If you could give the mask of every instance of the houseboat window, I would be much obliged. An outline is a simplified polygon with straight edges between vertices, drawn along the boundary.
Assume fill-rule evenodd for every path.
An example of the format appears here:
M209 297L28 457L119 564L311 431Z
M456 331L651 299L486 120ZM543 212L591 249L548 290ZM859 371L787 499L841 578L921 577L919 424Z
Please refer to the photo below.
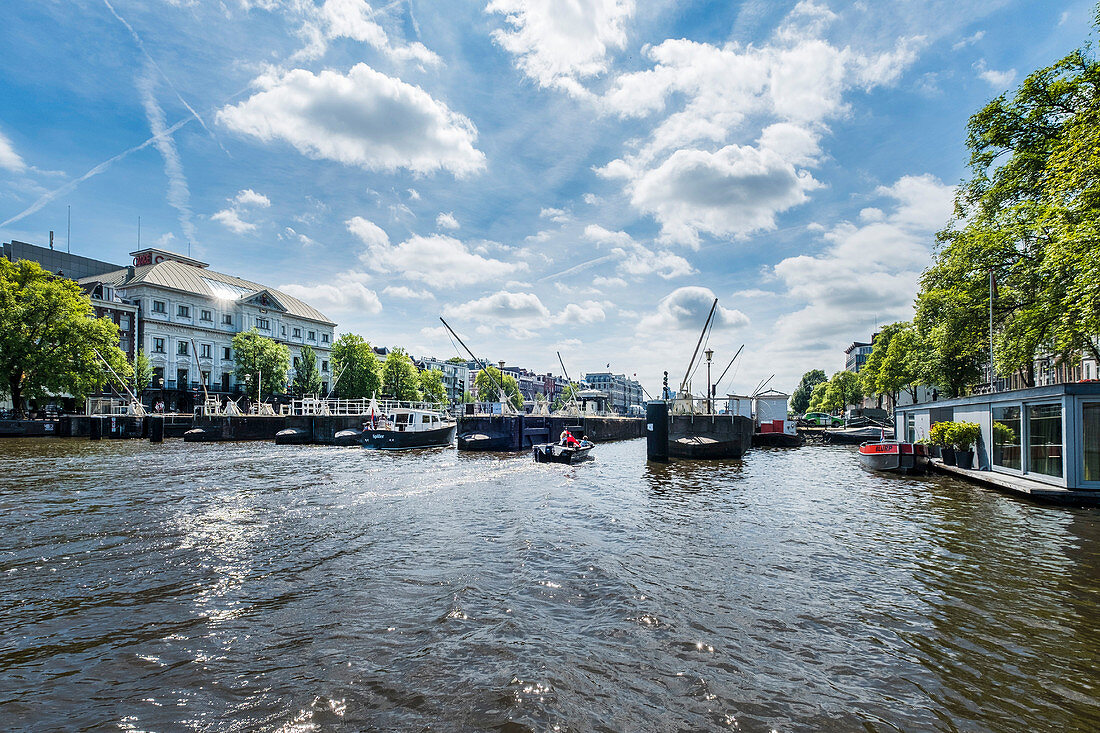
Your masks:
M1016 470L1021 470L1021 439L1022 435L1021 424L1021 410L1019 406L993 407L993 454L992 461L994 465Z
M1100 402L1083 404L1083 435L1084 481L1100 481Z
M912 443L916 443L916 417L914 413L906 413L906 430L907 442Z
M1029 458L1029 472L1058 477L1063 477L1062 457L1063 453L1062 434L1061 405L1056 404L1028 406Z

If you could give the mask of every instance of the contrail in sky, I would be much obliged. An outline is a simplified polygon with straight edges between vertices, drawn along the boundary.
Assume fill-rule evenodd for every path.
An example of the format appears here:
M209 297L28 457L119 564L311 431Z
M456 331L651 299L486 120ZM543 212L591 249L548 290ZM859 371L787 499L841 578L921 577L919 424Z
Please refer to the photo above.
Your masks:
M182 96L171 80L164 72L148 52L143 41L134 29L114 8L108 0L103 1L110 11L127 29L148 61L153 66L175 94L177 98L184 106L199 122L202 127L223 150L228 153L199 114Z
M556 278L582 270L602 262L618 259L618 255L611 254L593 259L589 261L582 263L553 274L547 275L537 280L539 282Z
M156 78L150 62L145 73L139 80L138 84L147 118L152 132L156 138L155 145L164 160L165 173L169 180L169 185L167 199L169 204L178 211L181 228L188 241L195 240L195 229L191 220L190 193L178 150L173 139L165 133L167 126L164 112L155 97Z
M157 142L160 138L169 136L177 130L195 118L190 115L160 133L154 135L142 143L126 150L97 165L80 177L68 183L53 191L46 193L25 210L0 223L0 228L16 222L37 211L58 197L74 189L82 182L102 172L118 161Z

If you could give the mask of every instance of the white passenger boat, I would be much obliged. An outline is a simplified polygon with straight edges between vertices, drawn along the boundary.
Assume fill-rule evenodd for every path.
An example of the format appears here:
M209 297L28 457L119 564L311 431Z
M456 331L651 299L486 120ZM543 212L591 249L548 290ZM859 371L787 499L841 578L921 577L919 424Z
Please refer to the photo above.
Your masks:
M386 403L379 405L372 400L369 418L364 422L359 441L364 448L388 450L449 446L455 441L456 421L445 412L441 406L424 403Z

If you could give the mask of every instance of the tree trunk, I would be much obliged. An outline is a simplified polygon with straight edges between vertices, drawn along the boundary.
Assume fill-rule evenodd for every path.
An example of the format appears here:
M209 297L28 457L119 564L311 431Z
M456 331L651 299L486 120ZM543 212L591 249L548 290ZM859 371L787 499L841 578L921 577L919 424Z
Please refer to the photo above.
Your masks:
M26 415L24 407L21 389L22 374L9 376L9 389L13 405L13 415L15 419L24 419Z
M1086 348L1091 355L1092 359L1100 365L1100 349L1098 349L1096 344L1095 344L1090 337L1085 339Z
M1030 361L1027 366L1025 376L1025 380L1027 388L1031 388L1035 386L1035 374L1034 361Z

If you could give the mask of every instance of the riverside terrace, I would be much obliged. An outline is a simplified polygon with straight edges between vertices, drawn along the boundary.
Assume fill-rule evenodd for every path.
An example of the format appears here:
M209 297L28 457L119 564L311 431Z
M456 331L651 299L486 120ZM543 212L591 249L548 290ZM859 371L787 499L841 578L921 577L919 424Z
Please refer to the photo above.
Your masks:
M949 420L975 422L981 426L981 436L975 449L974 466L959 467L958 475L1033 498L1060 501L1094 503L1100 500L1100 382L1092 381L1047 386L979 395L900 407L895 412L898 437L913 442L927 437L930 425ZM995 423L1004 427L994 431ZM936 464L941 471L949 468Z

